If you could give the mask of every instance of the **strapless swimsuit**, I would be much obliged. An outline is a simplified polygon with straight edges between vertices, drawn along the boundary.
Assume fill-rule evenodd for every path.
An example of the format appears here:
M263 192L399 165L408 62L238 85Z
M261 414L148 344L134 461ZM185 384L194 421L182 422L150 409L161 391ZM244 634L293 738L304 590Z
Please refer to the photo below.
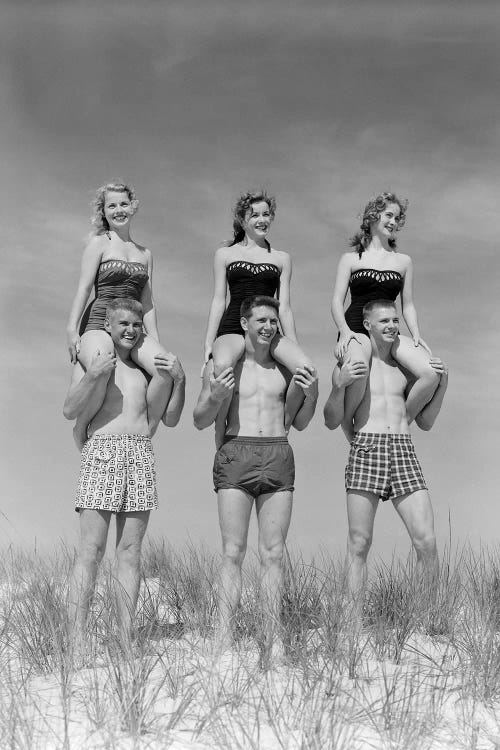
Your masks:
M148 273L147 266L139 262L132 262L116 259L110 259L100 263L96 276L94 286L95 298L87 307L82 318L79 331L80 335L89 330L103 330L107 304L113 299L119 297L130 297L140 302L143 289L148 280Z
M241 304L246 298L258 295L263 295L274 297L279 288L281 270L273 263L253 263L248 261L238 260L227 265L226 276L230 293L230 301L221 319L217 333L217 337L230 333L244 335L244 332L240 324L240 310Z
M345 313L345 319L350 329L354 332L369 335L363 325L363 307L367 302L380 299L395 301L403 286L403 277L398 271L381 271L374 269L360 269L350 273L349 288L351 296L351 302Z

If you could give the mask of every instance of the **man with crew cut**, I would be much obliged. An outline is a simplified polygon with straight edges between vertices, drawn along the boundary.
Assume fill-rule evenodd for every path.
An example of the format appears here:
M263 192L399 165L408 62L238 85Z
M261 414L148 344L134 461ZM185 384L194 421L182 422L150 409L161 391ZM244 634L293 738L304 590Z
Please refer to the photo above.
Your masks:
M411 377L392 357L391 349L399 330L399 319L394 303L386 300L370 301L363 309L364 323L372 344L372 357L367 389L350 425L344 421L344 389L357 379L366 377L366 365L349 359L337 364L332 375L332 390L324 408L325 424L331 430L343 425L351 445L345 475L345 484L347 495L348 532L347 555L349 588L355 600L360 604L367 574L366 563L372 539L374 521L379 501L391 500L409 534L417 556L417 573L421 580L433 580L438 572L438 563L432 504L420 465L416 457L409 430L410 423L414 420L421 429L430 430L438 416L448 384L448 369L439 358L432 357L429 362L440 377L438 386L431 400L418 415L407 411L406 395L412 384Z
M63 409L66 418L75 419L85 406L99 381L106 378L107 386L103 403L87 428L88 438L83 447L75 508L79 512L80 536L78 551L70 582L69 618L74 646L84 654L86 637L86 622L94 590L98 566L104 554L111 517L116 517L116 579L115 596L120 636L126 640L133 635L133 623L139 589L141 549L151 510L158 506L155 467L151 438L161 421L172 427L178 423L184 403L185 377L181 364L175 355L169 353L155 357L156 374L151 378L132 361L131 353L143 333L143 313L141 304L134 299L118 298L110 302L106 312L105 329L113 340L114 354L95 354L86 372L77 364L74 368L72 380ZM169 388L170 378L174 381L171 393Z
M271 342L278 333L279 301L266 295L246 299L241 306L241 325L245 333L245 353L234 368L229 367L215 379L211 361L205 369L201 393L194 412L194 423L199 430L213 424L224 401L231 397L226 419L224 439L215 456L213 471L214 486L218 499L218 508L223 550L219 589L219 622L218 639L222 649L232 646L234 617L241 595L241 571L246 549L249 524L253 503L256 508L259 534L258 545L261 568L261 602L267 627L267 643L271 647L272 631L279 617L279 596L281 589L283 552L291 517L295 470L293 453L287 438L290 421L298 431L307 427L315 411L318 394L318 381L315 369L311 367L298 368L293 376L270 355ZM306 396L293 419L287 407L287 392L299 387Z

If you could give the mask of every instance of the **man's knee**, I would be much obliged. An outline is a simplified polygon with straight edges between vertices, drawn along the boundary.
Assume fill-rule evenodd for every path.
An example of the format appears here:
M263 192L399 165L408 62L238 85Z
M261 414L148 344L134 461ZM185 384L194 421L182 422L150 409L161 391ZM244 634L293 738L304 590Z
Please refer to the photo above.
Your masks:
M372 536L370 533L357 529L355 530L350 530L348 537L348 549L351 556L358 557L364 559L366 559L372 543Z
M241 566L245 557L246 549L246 544L247 543L232 539L223 539L223 557L225 561L237 566Z
M131 567L138 567L140 563L142 544L142 540L135 540L135 539L119 545L116 551L116 557L119 565L125 565Z
M125 565L130 568L138 568L141 560L141 544L127 544L122 547L119 547L116 551L116 558L119 565Z
M276 567L282 564L284 549L284 540L280 540L269 544L259 543L259 553L261 564L265 567Z
M91 539L83 539L80 544L78 555L80 563L86 567L94 565L99 565L104 555L106 543Z
M437 550L436 537L433 530L426 530L413 535L412 542L418 555L426 558L435 556Z

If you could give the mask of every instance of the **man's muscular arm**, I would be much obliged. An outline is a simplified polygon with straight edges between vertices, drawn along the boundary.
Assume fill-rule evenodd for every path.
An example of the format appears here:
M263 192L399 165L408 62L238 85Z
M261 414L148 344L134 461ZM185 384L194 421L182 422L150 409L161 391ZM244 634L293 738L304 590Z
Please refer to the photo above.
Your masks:
M147 395L148 411L148 421L153 434L161 419L167 427L175 427L179 421L183 409L185 398L185 374L181 364L176 355L169 352L165 354L155 355L154 362L157 373L152 377L148 387ZM165 389L171 378L173 383L168 402L165 406Z
M332 388L330 394L324 407L324 416L325 424L328 429L333 430L343 423L344 415L344 400L346 387L356 380L367 376L368 370L367 366L362 362L352 362L349 357L342 364L338 363L335 367L332 374Z
M193 415L195 427L200 430L205 428L212 424L215 420L223 402L232 394L235 384L233 367L226 368L217 378L214 378L213 371L213 362L211 359L204 369L202 389L196 406Z
M432 398L429 402L416 417L415 421L419 428L425 431L429 431L433 426L441 408L448 384L448 366L437 357L432 357L429 362L433 368L440 376L440 380Z
M318 376L315 368L306 365L302 368L297 368L291 382L288 390L295 388L300 388L303 392L305 396L300 407L293 420L292 425L299 431L305 429L311 420L315 412L318 398Z
M86 372L78 362L74 366L70 386L63 407L63 413L66 419L71 420L76 419L85 408L95 388L100 380L105 378L107 381L116 365L116 358L115 354L101 354L97 351L92 360Z

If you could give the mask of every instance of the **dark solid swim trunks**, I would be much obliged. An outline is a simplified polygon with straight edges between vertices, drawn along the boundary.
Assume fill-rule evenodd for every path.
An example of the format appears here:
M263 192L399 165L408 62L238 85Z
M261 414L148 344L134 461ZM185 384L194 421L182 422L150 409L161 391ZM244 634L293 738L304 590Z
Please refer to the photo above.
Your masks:
M377 494L384 502L427 487L409 434L377 433L357 432L351 444L348 462L345 471L345 490L359 490Z
M215 455L213 470L214 487L216 492L220 489L240 489L255 498L266 493L294 490L295 469L293 452L286 437L272 437L268 438L239 436L226 436L225 441Z

